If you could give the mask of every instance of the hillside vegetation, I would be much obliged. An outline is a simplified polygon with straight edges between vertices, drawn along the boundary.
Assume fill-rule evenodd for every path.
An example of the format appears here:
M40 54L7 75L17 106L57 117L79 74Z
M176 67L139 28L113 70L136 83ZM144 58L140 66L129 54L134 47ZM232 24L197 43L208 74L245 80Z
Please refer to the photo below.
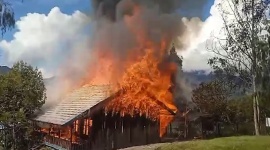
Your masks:
M168 144L164 144L163 146L156 148L156 150L270 150L270 137L268 136L244 136L242 137L237 137L219 138L211 140L194 141L184 142L177 142Z
M6 73L10 71L10 70L11 69L6 66L0 66L0 74L2 74Z

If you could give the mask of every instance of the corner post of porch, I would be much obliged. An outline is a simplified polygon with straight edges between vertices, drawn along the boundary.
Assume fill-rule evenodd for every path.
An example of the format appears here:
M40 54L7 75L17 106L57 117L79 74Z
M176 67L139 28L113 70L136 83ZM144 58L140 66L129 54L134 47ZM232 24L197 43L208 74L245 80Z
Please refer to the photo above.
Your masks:
M73 132L73 126L71 124L70 128L71 128L70 132L71 130L70 140L72 145L73 140L72 142Z
M59 136L59 140L61 137L61 128L59 128L58 134Z
M49 126L49 133L48 133L50 137L51 133L51 126Z

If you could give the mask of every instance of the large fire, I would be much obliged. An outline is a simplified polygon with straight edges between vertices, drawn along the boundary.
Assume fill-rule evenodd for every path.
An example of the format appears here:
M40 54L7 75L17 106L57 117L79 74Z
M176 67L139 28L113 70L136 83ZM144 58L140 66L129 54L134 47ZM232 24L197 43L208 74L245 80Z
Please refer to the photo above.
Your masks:
M127 32L131 39L131 44L127 43L119 43L109 42L110 38L117 38L118 33L113 33L113 36L107 39L103 37L110 36L111 26L117 26L117 23L113 23L108 26L104 25L98 28L98 34L96 34L95 39L91 48L91 58L95 58L86 66L88 66L86 75L79 81L75 81L79 88L86 85L100 85L109 84L112 88L112 94L118 93L118 95L106 105L105 110L119 113L123 115L127 114L132 116L137 114L144 115L148 118L155 121L159 121L160 125L160 136L163 136L167 127L174 117L173 115L178 111L174 103L174 99L171 90L173 86L172 79L173 74L177 72L177 66L170 58L169 48L173 38L175 38L174 31L168 28L169 26L163 22L167 20L171 21L174 20L171 16L155 16L157 12L152 12L137 5L133 5L132 15L124 16L121 25L124 24L125 32ZM125 44L120 51L118 50L116 44ZM74 85L74 83L65 82L66 86L70 84ZM69 92L75 89L68 89L63 92ZM178 24L174 21L175 25L171 27L176 27ZM157 35L157 38L153 38L153 35ZM159 24L159 26L155 26L155 24ZM121 39L116 41L118 42L122 40ZM75 138L76 136L71 137Z
M135 6L133 16L124 19L128 28L136 39L137 44L135 48L128 50L126 50L127 54L125 54L126 58L121 60L112 53L111 47L109 47L100 40L93 48L95 52L94 55L97 58L95 62L91 62L89 74L84 80L82 84L92 84L96 85L101 84L110 84L114 87L113 92L120 91L120 95L118 96L109 103L106 108L107 111L119 112L122 114L128 114L132 116L136 113L143 114L149 118L155 120L160 120L162 127L161 136L164 134L165 130L164 128L172 121L172 117L165 119L161 117L161 112L164 112L165 107L175 113L177 109L174 104L173 100L173 96L170 90L172 84L171 80L172 74L176 72L176 65L168 61L168 48L170 44L170 39L163 38L160 42L155 42L148 36L147 31L137 27L138 23L134 23L133 18L140 16L140 8Z
M187 43L182 43L189 33L186 29L186 25L175 11L180 7L176 5L175 0L102 0L92 0L96 17L95 16L94 38L90 40L91 46L90 50L81 52L87 57L82 57L78 51L78 58L84 61L76 60L81 64L70 67L70 63L67 63L69 66L64 68L60 91L59 97L73 91L75 86L79 88L88 85L112 85L111 95L117 93L116 97L106 105L105 110L123 115L127 114L131 116L140 114L160 123L160 136L164 135L166 128L173 119L177 111L174 101L172 90L176 85L175 80L173 79L178 67L171 59L169 52L172 41L177 47L184 49ZM70 134L72 131L66 129L66 136L77 142L76 135ZM176 0L182 4L186 4L186 0ZM54 135L60 137L62 135Z
M137 113L144 114L150 118L155 119L159 119L159 111L164 108L156 102L160 101L168 107L172 107L171 109L175 110L176 109L173 105L173 98L171 92L168 90L171 86L171 75L170 71L175 68L168 68L167 72L162 72L158 69L159 65L159 61L155 56L151 49L147 49L144 57L140 61L136 62L129 67L124 74L120 83L119 88L122 90L120 95L109 103L107 107L108 110L112 110L116 112L121 111L119 112L126 113L132 115L137 112ZM167 67L171 67L169 63Z

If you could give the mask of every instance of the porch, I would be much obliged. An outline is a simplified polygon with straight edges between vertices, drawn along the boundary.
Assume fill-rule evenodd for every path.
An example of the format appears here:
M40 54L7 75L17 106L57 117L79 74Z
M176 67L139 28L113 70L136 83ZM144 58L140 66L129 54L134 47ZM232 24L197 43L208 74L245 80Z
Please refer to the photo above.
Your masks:
M72 125L66 126L56 126L52 125L48 128L39 128L39 132L43 134L45 145L50 147L61 150L92 150L90 149L99 150L107 150L123 148L134 146L156 143L160 142L161 139L159 135L159 122L150 121L144 116L137 115L132 117L127 115L122 117L118 114L107 114L106 116L104 112L101 111L93 116L93 120L91 126L84 120L89 120L91 119L81 118L75 121ZM87 124L89 127L87 129Z

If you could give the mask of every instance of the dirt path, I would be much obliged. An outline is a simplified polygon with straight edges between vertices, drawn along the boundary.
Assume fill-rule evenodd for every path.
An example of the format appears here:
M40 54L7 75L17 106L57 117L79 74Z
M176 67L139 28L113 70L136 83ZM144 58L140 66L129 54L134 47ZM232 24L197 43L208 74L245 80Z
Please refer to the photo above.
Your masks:
M155 144L151 144L149 145L137 146L128 148L120 149L121 150L154 150L159 147L165 144L170 144L168 143L159 143Z

